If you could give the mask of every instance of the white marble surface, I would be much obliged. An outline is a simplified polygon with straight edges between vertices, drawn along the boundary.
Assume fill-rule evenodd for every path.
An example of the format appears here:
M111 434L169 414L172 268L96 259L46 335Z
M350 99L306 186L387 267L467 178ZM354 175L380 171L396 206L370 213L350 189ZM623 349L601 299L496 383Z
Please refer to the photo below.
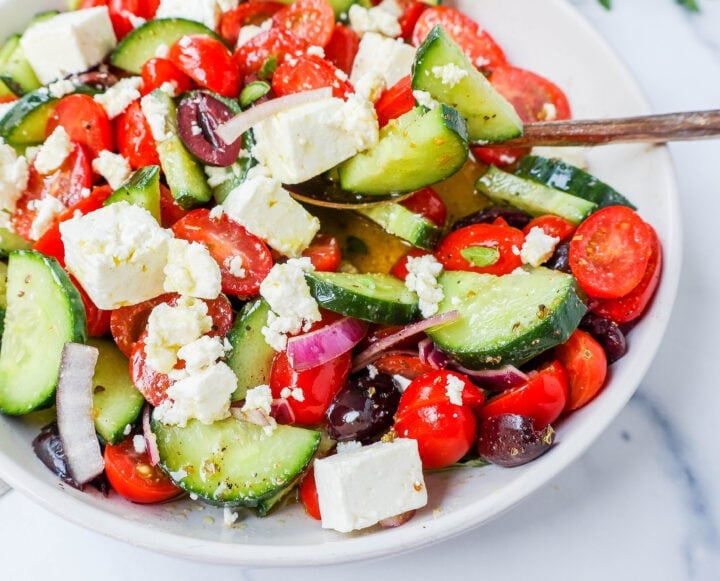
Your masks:
M582 458L529 500L482 528L424 551L381 561L317 569L267 570L212 566L169 558L126 545L67 523L13 491L0 498L0 580L21 581L47 578L116 580L147 579L196 580L215 575L225 579L259 580L338 578L348 581L372 578L405 579L457 578L586 580L635 579L708 581L720 579L720 463L716 462L717 420L720 410L720 392L716 383L717 342L720 313L716 307L720 277L714 234L720 217L720 141L674 144L671 149L681 192L685 235L684 264L679 293L669 329L655 363L634 398L608 430ZM671 0L614 0L615 10L606 13L594 0L572 0L620 54L643 87L655 112L720 108L720 0L700 0L704 13L690 16Z

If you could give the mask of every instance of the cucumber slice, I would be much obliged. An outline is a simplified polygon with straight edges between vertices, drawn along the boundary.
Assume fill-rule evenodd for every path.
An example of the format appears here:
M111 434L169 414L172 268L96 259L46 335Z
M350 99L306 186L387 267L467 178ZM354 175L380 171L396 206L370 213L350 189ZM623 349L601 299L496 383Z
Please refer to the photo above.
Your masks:
M0 257L6 257L11 252L15 250L27 250L31 248L32 244L18 234L0 226Z
M213 504L233 506L258 507L292 485L311 460L320 442L320 432L284 425L277 426L269 436L262 427L230 418L208 425L191 419L185 427L169 426L156 421L152 421L152 430L156 434L161 465L179 486Z
M226 362L236 375L238 380L238 386L232 397L233 401L244 400L247 390L269 382L270 371L275 352L266 342L261 330L266 324L270 308L267 302L261 298L252 302L246 303L236 318L232 328L227 337L232 347L232 351L228 354Z
M224 43L221 37L199 22L180 18L150 20L132 31L123 39L110 56L110 63L114 66L134 74L141 74L143 64L155 56L157 49L162 45L171 46L184 36L201 34L211 36Z
M438 278L445 297L439 306L439 313L455 310L459 311L459 319L449 324L429 329L427 333L439 348L465 367L476 369L489 368L509 364L520 365L552 347L565 341L578 325L586 310L577 282L571 275L545 268L538 268L524 273L499 276L460 271L446 271Z
M458 171L464 164L468 156L467 132L465 122L455 109L441 105L432 110L416 107L382 129L378 143L371 148L352 157L338 167L340 185L343 190L370 195L411 192L446 179Z
M595 203L576 196L503 171L492 165L476 182L476 188L496 203L506 203L525 211L534 216L546 214L552 214L560 216L577 225L598 208Z
M475 143L502 141L522 135L523 124L512 105L506 100L478 70L449 35L438 24L428 35L417 51L413 67L412 80L412 89L425 91L438 101L456 108L467 121L468 140ZM443 71L452 66L462 77L453 82L443 79Z
M403 281L389 274L364 274L321 272L310 272L305 275L311 294L321 307L352 317L372 322L395 325L407 324L417 319L419 315L418 297L415 293L407 289Z
M152 165L141 168L131 176L129 180L112 193L110 197L104 202L104 206L121 201L125 201L132 204L142 207L149 211L156 219L159 224L161 220L160 207L160 166Z
M531 155L523 158L518 169L515 173L520 177L532 180L543 185L586 199L597 204L598 209L612 205L622 205L635 209L637 208L624 196L616 190L580 168L559 160Z
M120 351L111 339L88 339L88 344L95 347L100 351L93 379L93 407L95 415L95 430L107 443L116 444L123 440L127 435L126 427L135 423L140 415L145 400L141 393L135 388L130 378L128 360Z
M0 411L13 415L21 415L52 404L58 377L62 349L66 342L84 343L86 339L86 317L81 297L66 273L56 260L33 251L17 251L10 254L8 265L7 307L2 345L0 349Z
M21 35L17 34L7 39L0 50L0 75L11 88L16 88L23 94L39 88L41 84L25 56L20 43Z
M387 232L400 238L419 248L430 250L434 248L442 234L442 230L425 217L412 211L397 203L386 203L357 209L356 211L379 225Z

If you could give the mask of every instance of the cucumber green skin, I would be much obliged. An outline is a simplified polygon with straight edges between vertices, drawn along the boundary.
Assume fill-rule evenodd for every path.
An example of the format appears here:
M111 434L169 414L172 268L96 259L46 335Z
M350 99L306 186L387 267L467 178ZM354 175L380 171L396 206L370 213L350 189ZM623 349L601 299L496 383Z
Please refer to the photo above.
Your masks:
M266 503L291 486L309 464L320 442L320 433L312 430L279 424L270 435L265 434L262 427L230 417L209 425L191 419L185 427L167 426L153 419L151 427L157 438L161 466L179 486L212 504L228 506L241 506L265 510L269 508Z
M445 295L439 307L439 314L458 309L460 316L458 320L442 326L428 329L427 333L438 347L463 366L474 369L493 368L508 364L520 365L552 347L565 341L577 327L587 309L576 281L570 274L539 267L525 274L499 276L460 271L446 271L438 278Z
M33 251L15 251L10 254L8 268L7 308L2 346L0 350L0 411L10 415L21 415L51 405L54 399L62 349L66 342L84 343L87 338L85 310L79 293L64 270L55 259Z
M356 211L379 225L387 232L404 240L417 247L428 250L434 249L442 234L442 230L425 217L409 210L400 204L391 202L357 209Z
M413 90L427 91L434 99L457 109L467 121L468 139L472 142L490 142L507 140L522 135L523 124L513 107L474 66L460 48L440 26L435 26L418 49L413 65L412 80ZM445 84L431 72L434 67L441 67L451 63L468 73L453 86Z
M321 307L349 316L370 322L394 325L409 324L419 317L418 297L406 288L402 280L388 274L364 274L312 272L305 275L311 294Z
M93 379L93 407L95 415L95 429L105 442L117 444L126 438L126 426L134 424L140 415L145 401L143 396L134 386L129 374L129 361L120 351L112 340L103 338L99 339L91 338L87 343L99 349L99 355Z
M0 52L0 76L11 81L8 85L18 88L21 94L29 92L39 88L41 84L25 56L20 44L20 35L16 34L7 39ZM7 55L5 59L1 57Z
M270 308L266 301L262 299L246 303L236 318L227 338L232 348L225 361L238 378L238 387L232 395L232 401L238 401L244 399L248 390L258 386L269 383L270 371L275 352L266 342L261 330L267 323L267 318Z
M0 257L6 257L11 251L18 250L27 250L31 248L32 244L16 233L1 227L0 228Z
M121 201L126 201L132 204L137 205L146 209L160 222L161 218L160 210L161 206L160 201L160 166L152 165L143 167L135 172L128 181L115 191L107 198L103 204L105 206Z
M371 148L354 156L341 164L338 168L340 187L344 190L356 193L370 195L396 194L414 191L441 181L451 176L461 169L468 157L467 131L465 121L454 108L441 105L430 111L418 106L403 115L394 123L389 124L381 130L378 143Z
M171 46L183 36L199 34L210 36L224 43L221 37L199 22L178 18L150 20L128 34L113 51L110 57L110 63L114 66L134 74L141 74L143 64L154 57L159 45Z
M598 209L613 205L624 205L634 210L638 209L628 199L615 189L583 170L560 160L552 159L531 155L523 158L515 174L519 176L582 198L597 204Z
M552 214L560 216L577 225L597 209L597 204L573 195L503 171L492 165L476 182L476 188L496 203L506 203L525 211L533 216Z

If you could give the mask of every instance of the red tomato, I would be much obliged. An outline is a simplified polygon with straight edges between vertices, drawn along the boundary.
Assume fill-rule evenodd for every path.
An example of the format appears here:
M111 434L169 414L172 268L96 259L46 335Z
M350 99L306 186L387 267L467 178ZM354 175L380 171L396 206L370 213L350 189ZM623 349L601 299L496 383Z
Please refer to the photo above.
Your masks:
M334 396L346 382L350 370L352 354L348 352L321 365L304 371L297 371L293 369L285 351L276 354L273 360L269 383L274 398L280 398L285 388L301 388L304 400L300 401L291 396L286 399L295 416L295 423L308 426L314 426L323 421L324 415Z
M402 9L402 13L398 20L401 27L401 37L410 43L417 22L424 11L428 8L428 4L422 1L414 0L399 0L399 4Z
M402 394L396 415L395 430L400 436L417 440L423 467L429 469L446 467L456 462L468 453L475 441L476 427L476 418L473 410L484 403L483 393L466 376L452 371L439 370L423 374L414 379ZM462 405L451 402L451 381L459 381L462 385Z
M49 136L59 125L64 128L72 141L84 145L93 160L103 150L114 151L114 140L112 128L109 118L104 108L91 97L84 94L72 94L62 98L57 104L46 126L46 136Z
M381 128L385 126L391 120L399 117L415 107L415 99L412 92L412 81L410 75L404 77L382 94L382 95L375 105L378 121Z
M403 280L407 278L408 273L407 264L409 257L420 257L430 253L427 251L417 248L413 248L404 255L391 269L391 274Z
M142 94L147 94L160 87L167 82L172 83L176 88L176 93L182 93L190 90L194 85L193 80L175 65L171 60L164 58L154 57L145 62L142 67L141 72L143 84L142 89Z
M483 419L500 414L514 414L533 417L536 429L542 429L556 420L564 409L568 398L569 390L568 374L560 362L555 360L530 377L526 384L507 390L489 400L479 411L479 418Z
M151 466L147 453L139 453L135 450L132 438L129 438L117 445L107 444L104 452L105 472L112 487L118 494L133 502L140 503L153 503L165 501L178 495L182 492L160 468Z
M286 55L294 55L305 51L308 45L306 41L283 29L274 28L258 34L242 45L236 50L233 57L239 69L242 78L259 73L268 60L272 58L278 63L282 63Z
M408 379L412 380L426 373L436 371L433 367L428 364L422 362L419 357L410 355L394 354L390 354L381 357L373 362L372 364L379 372L391 375L399 375Z
M181 71L200 85L226 97L235 98L239 94L241 77L237 66L231 54L223 43L215 38L204 35L190 35L182 38L170 47L168 58Z
M153 406L157 406L165 400L167 396L167 390L174 382L168 374L162 373L156 370L151 366L147 364L147 358L145 350L145 343L147 335L147 331L143 331L133 347L129 357L129 362L130 376L133 384L137 390L141 392L145 399ZM112 316L111 318L111 329L112 327Z
M111 22L116 36L119 41L134 29L132 16L141 16L139 4L144 3L140 0L82 0L78 8L83 9L107 5Z
M331 87L333 96L344 99L355 91L347 79L345 74L328 61L316 55L309 55L305 54L292 59L286 60L279 64L271 79L272 89L278 97L325 87Z
M314 470L311 468L305 475L300 482L298 489L298 495L300 500L304 506L308 515L317 520L321 520L321 515L319 506L319 502L316 484L314 474Z
M353 63L359 47L359 36L350 28L339 23L336 24L331 37L328 43L325 47L325 58L348 75L351 73Z
M160 163L154 140L150 128L142 111L139 101L134 101L114 121L115 132L118 152L126 158L133 169L138 169L150 165L159 165Z
M160 186L160 194L161 225L165 228L169 228L176 222L186 215L191 211L184 208L177 203L168 187L161 183Z
M90 337L101 337L105 335L109 332L110 328L111 311L99 309L87 294L77 280L70 274L71 280L77 289L81 297L85 310L87 325L87 332Z
M447 6L432 6L421 13L414 28L412 36L412 43L416 46L420 45L431 30L437 25L441 25L445 30L461 48L476 67L490 69L506 64L506 58L502 49L487 32L478 25L475 21L458 10Z
M273 26L279 28L288 30L298 37L304 39L309 45L325 47L331 38L335 24L335 16L333 8L327 0L296 0L295 2L285 7L273 15Z
M12 217L12 223L16 232L28 240L31 240L30 234L33 223L37 215L36 201L48 196L56 197L67 207L72 207L84 198L83 193L92 186L92 171L89 156L82 145L75 144L72 151L59 169L47 175L40 174L35 168L34 164L30 166L28 184L26 189L18 201L16 211Z
M500 224L483 224L467 226L451 232L439 245L435 253L436 257L446 270L465 270L480 273L498 275L508 274L523 264L519 254L525 239L524 234L518 229ZM478 266L469 261L463 254L469 255L475 247L495 249L498 259L486 266Z
M273 265L272 257L269 250L263 241L249 232L242 226L224 214L217 218L211 218L209 209L200 208L192 211L173 224L172 229L176 237L205 244L209 251L220 267L222 278L222 288L224 293L243 298L248 298L258 294L261 282L266 277ZM241 267L245 273L241 276L233 275L230 261L237 257L241 259Z
M577 229L570 243L568 258L570 269L585 292L593 298L618 298L626 295L639 285L644 276L655 245L656 235L652 227L642 220L636 212L626 206L608 206L589 216Z
M523 232L526 236L535 226L541 228L546 235L558 238L563 241L569 238L575 232L576 227L573 223L566 219L556 215L546 214L534 218L523 228Z
M281 2L258 0L254 0L245 2L226 12L222 16L219 27L220 34L229 46L236 46L239 34L241 28L248 25L259 25L271 17L285 5Z
M569 384L569 394L564 410L571 411L580 408L594 398L604 385L607 372L607 360L605 352L601 345L587 332L577 329L564 344L555 347L555 355L567 372Z
M652 229L654 235L651 254L643 277L639 284L631 290L628 294L616 299L598 299L590 310L603 317L608 318L619 324L627 323L636 319L643 313L653 297L659 283L662 267L662 249L658 237Z
M549 120L566 120L571 118L571 111L567 97L559 87L547 79L530 71L507 65L495 68L490 77L490 81L500 94L504 96L514 107L523 122L528 123ZM482 162L502 166L514 163L529 152L530 148L479 148L473 148L473 154Z
M327 234L320 233L316 235L311 244L302 254L302 255L310 258L311 262L317 271L332 272L336 272L340 266L342 257L340 246L336 238Z
M447 216L447 211L445 203L432 187L425 187L404 200L400 204L411 211L423 216L440 228L444 227Z

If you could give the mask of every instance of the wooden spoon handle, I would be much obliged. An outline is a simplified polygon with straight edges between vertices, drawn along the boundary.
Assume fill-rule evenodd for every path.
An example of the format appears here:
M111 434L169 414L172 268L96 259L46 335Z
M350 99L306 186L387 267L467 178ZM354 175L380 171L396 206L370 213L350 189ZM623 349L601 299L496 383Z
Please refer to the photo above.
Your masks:
M656 143L713 138L720 136L720 110L663 114L601 120L579 120L544 122L525 124L522 137L486 145L490 147L563 146L588 146L615 143Z

